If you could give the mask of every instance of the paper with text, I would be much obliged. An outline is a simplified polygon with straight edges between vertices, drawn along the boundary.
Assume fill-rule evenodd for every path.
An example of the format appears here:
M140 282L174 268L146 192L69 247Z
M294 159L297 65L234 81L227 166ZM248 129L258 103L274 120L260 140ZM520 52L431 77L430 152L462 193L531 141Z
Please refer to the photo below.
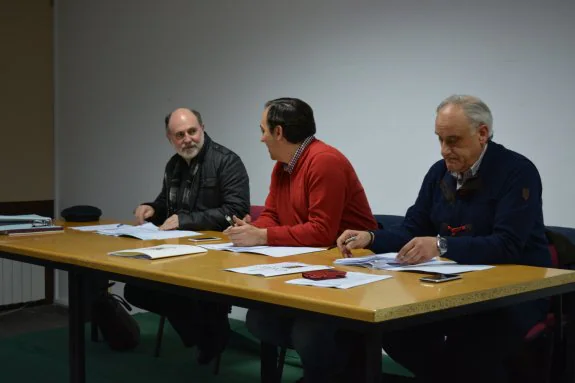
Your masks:
M340 278L323 280L312 280L304 278L297 279L286 281L289 284L322 287L328 287L340 289L346 289L383 280L391 278L393 277L389 275L383 275L369 274L358 272L348 272L344 278Z
M147 223L138 226L124 225L120 224L115 228L95 230L95 233L112 236L123 236L132 237L144 240L159 240L177 238L202 235L202 233L193 231L175 230L160 230L158 227L151 223Z
M143 248L131 249L111 252L107 254L109 255L138 258L149 259L156 259L192 254L203 253L208 252L201 247L190 245L165 244L156 246Z
M368 256L360 257L343 258L335 260L334 264L350 266L358 266L384 270L388 270L392 269L396 270L400 268L406 268L406 269L418 266L437 265L444 265L455 264L455 262L450 260L441 260L437 258L432 259L429 261L414 265L402 264L396 260L397 253L385 253L381 254L377 254Z
M237 253L253 253L265 255L273 257L283 257L316 252L326 250L326 248L310 247L296 247L274 246L261 246L241 247L233 246L233 243L223 243L221 244L214 244L198 245L210 250L218 250L229 251Z
M472 265L450 264L446 264L444 265L416 265L405 267L396 267L386 269L392 271L415 271L432 273L449 274L457 274L475 271L487 270L496 266L490 265Z
M85 226L69 227L69 228L74 230L87 232L101 230L111 230L116 229L123 226L132 227L134 226L129 225L125 225L117 223L113 224L109 224L95 225Z
M255 275L259 275L267 277L299 273L318 270L330 269L332 267L324 265L313 265L297 262L280 262L282 263L266 264L262 264L243 267L225 269L225 270L244 274Z

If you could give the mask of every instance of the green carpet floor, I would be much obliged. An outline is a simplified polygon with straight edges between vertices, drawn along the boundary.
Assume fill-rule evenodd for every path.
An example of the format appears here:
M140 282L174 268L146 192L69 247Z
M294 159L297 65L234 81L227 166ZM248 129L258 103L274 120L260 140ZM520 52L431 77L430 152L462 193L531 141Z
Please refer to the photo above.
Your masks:
M148 313L135 315L141 329L141 343L134 351L118 352L110 350L105 343L86 341L86 367L87 383L123 383L127 382L148 383L171 382L175 383L210 382L238 383L243 382L259 382L259 343L248 334L242 321L232 321L233 333L229 345L223 355L219 375L213 375L213 366L199 366L195 360L195 349L186 349L170 326L165 327L164 337L160 358L152 357L158 323L158 316ZM68 342L67 329L63 328L18 336L11 338L0 340L0 383L66 383L68 379ZM287 357L282 382L294 382L302 375L301 366L296 354L290 350ZM387 358L384 358L384 371L400 375L406 375L406 371Z

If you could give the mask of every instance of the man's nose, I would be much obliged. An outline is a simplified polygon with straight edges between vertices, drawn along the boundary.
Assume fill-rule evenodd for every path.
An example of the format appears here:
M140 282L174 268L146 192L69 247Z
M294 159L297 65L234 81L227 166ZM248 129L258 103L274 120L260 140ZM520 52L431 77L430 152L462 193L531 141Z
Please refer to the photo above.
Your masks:
M443 142L439 145L441 145L441 152L442 156L446 156L451 153L451 149L450 149L449 145L448 145L444 142Z

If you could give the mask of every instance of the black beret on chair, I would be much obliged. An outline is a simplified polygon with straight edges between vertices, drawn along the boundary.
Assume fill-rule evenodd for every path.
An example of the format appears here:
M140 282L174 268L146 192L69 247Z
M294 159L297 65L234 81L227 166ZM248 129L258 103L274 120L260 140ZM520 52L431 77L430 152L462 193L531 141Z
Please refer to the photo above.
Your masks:
M93 206L83 205L77 205L75 206L69 207L61 211L61 216L68 222L81 222L98 221L101 215L102 215L102 211L98 208Z

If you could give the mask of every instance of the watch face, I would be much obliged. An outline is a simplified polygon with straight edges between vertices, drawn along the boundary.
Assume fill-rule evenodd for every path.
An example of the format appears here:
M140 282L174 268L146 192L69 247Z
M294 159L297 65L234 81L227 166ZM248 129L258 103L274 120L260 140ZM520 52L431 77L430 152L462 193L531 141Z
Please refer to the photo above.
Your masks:
M441 237L440 236L438 246L441 253L441 254L445 254L443 253L447 252L447 242L445 238Z

